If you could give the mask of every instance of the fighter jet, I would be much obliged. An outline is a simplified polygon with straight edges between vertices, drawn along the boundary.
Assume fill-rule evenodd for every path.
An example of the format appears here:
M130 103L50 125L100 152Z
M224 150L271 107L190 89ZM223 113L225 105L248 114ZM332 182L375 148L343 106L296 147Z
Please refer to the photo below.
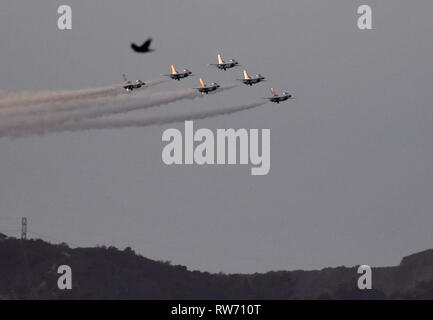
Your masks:
M206 86L206 85L201 77L200 80L201 88L193 88L196 89L203 94L207 94L212 91L215 91L221 86L216 83L211 83L210 86Z
M245 79L237 79L242 82L246 85L252 86L252 85L260 82L265 81L265 77L261 76L263 75L257 74L255 77L251 78L248 74L246 69L243 70L244 78Z
M292 95L288 94L290 93L285 92L281 95L276 94L274 88L271 88L272 97L267 97L263 99L267 99L272 102L275 103L279 104L280 102L285 101L292 98Z
M144 53L154 51L154 50L149 48L150 45L152 41L152 38L148 38L141 46L136 45L135 43L131 43L131 48L136 52L140 53Z
M227 62L225 62L222 58L221 54L219 54L217 55L218 59L218 64L210 64L211 66L215 66L219 69L224 70L235 67L235 66L239 66L239 64L236 60L232 59L231 59Z
M165 74L162 76L167 76L171 78L172 79L180 81L180 79L185 78L192 75L192 72L187 69L184 69L183 72L179 72L175 69L174 65L171 65L171 73L169 74Z
M124 73L123 76L125 83L123 86L124 89L128 92L130 92L136 89L140 88L146 84L140 80L136 80L136 83L132 83L127 77Z

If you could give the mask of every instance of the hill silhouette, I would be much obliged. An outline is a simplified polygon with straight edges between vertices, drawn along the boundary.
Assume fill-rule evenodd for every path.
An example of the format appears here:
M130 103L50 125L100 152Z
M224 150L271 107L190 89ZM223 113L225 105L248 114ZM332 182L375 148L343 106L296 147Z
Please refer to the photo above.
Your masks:
M7 237L0 234L0 299L259 299L433 299L433 250L424 251L404 258L399 266L373 268L373 290L358 290L357 285L357 267L345 267L327 268L315 271L278 271L261 274L211 274L206 272L190 271L184 266L174 266L167 262L154 261L138 255L130 248L119 250L113 247L79 248L72 249L65 244L56 245L40 240L23 240ZM57 267L63 264L69 265L73 272L73 289L62 291L57 288Z

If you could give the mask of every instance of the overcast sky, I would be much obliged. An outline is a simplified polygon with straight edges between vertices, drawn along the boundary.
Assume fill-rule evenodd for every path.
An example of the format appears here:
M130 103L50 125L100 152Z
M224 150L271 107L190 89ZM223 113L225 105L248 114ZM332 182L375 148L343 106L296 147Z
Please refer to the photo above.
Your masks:
M183 129L183 123L157 127L62 133L16 139L0 138L0 231L19 228L19 217L28 216L29 231L80 246L113 245L122 248L130 246L143 256L212 272L262 272L270 270L310 269L331 266L365 264L381 266L397 264L404 255L433 247L433 54L433 2L429 0L406 1L400 0L310 0L166 1L162 0L34 1L3 0L0 4L0 91L43 91L89 88L121 83L121 73L127 73L131 79L151 80L168 71L173 62L179 69L188 68L209 82L230 83L241 76L241 68L224 72L209 68L207 63L215 63L218 51L226 59L235 58L253 74L262 73L269 81L251 88L243 86L198 100L178 102L153 110L136 111L127 117L139 117L206 108L226 107L255 102L268 95L270 86L293 93L297 99L280 105L268 104L256 109L224 117L195 121L195 128L271 128L271 170L267 176L250 176L250 166L166 166L161 159L163 130L172 127ZM367 3L373 7L373 31L361 31L356 27L357 7ZM72 8L72 31L57 30L57 6L68 3ZM198 86L198 76L179 82L172 81L145 90L154 91L174 90ZM131 41L141 42L152 35L155 52L144 55L133 54L129 46Z

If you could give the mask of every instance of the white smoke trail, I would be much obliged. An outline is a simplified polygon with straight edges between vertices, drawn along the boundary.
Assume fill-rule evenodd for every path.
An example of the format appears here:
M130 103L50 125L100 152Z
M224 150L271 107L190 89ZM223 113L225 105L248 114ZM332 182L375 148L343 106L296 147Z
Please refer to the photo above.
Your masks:
M115 85L99 88L86 89L76 90L58 91L34 93L25 92L15 93L4 93L0 95L0 110L21 107L32 107L34 110L36 106L46 105L50 106L56 103L65 103L74 102L81 99L89 99L113 96L117 96L121 94L125 94L125 91L122 85ZM162 83L168 81L168 80L164 78L148 81L143 87L145 88L154 86Z
M93 104L104 103L108 98L126 94L124 88L116 88L115 90L108 92L101 92L89 95L75 96L72 98L65 98L65 99L57 97L56 100L33 105L22 105L20 104L10 108L0 108L0 119L4 120L8 118L10 122L20 118L26 118L48 114L52 114L56 112L73 111L83 107L87 107L91 99Z
M144 109L174 102L178 100L189 99L205 96L193 89L184 89L179 91L148 93L143 92L132 95L124 95L116 97L96 100L82 100L75 104L73 111L58 113L49 113L40 115L28 114L24 114L20 117L0 117L0 136L19 137L34 134L42 134L45 132L56 131L56 128L61 128L64 124L78 123L83 120L101 117L105 115L110 115L124 113L135 110ZM222 87L217 91L222 91L236 87L238 85L228 85Z
M91 89L86 93L82 92L78 94L73 95L68 92L67 96L59 95L50 100L45 100L47 102L34 105L27 105L32 108L8 108L0 109L0 118L4 119L8 117L10 118L34 116L42 115L45 113L61 112L66 111L71 111L85 107L88 108L89 102L84 100L88 100L93 99L92 104L102 104L107 103L107 98L121 95L127 97L127 96L136 95L136 92L128 93L121 87L118 86L114 87L110 87L106 89ZM147 82L144 88L151 87L167 81L166 79L158 79ZM141 93L142 88L136 90Z
M150 87L163 83L170 81L170 79L168 78L162 78L154 80L153 80L146 82L145 86L143 87Z
M183 99L193 99L202 96L196 90L186 90L171 92L166 92L143 95L138 95L126 97L120 97L112 99L105 99L97 104L93 101L80 101L81 108L75 111L34 116L26 116L15 119L0 119L0 136L18 136L30 134L41 133L69 122L77 122L82 120L100 117L106 115L124 113L135 110L144 109L169 103Z
M109 86L107 87L89 89L75 90L31 93L27 92L13 93L7 93L0 97L0 109L5 109L15 107L31 107L43 104L64 102L67 101L73 101L77 99L97 97L112 95L116 95L123 92L122 87L120 86Z
M174 115L170 115L140 119L100 119L84 120L80 122L68 124L52 129L57 132L62 131L81 131L85 130L108 129L135 127L144 127L168 124L187 121L188 120L197 120L232 114L251 109L259 107L267 103L268 102L259 102L255 103L214 110L204 110L182 114Z

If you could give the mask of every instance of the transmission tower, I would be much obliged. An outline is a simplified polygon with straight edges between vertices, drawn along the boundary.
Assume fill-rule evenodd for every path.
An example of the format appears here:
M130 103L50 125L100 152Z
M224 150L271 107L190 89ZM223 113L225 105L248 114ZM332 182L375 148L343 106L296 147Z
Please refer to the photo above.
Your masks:
M21 238L22 240L26 240L27 238L27 219L26 217L22 217L21 230Z

